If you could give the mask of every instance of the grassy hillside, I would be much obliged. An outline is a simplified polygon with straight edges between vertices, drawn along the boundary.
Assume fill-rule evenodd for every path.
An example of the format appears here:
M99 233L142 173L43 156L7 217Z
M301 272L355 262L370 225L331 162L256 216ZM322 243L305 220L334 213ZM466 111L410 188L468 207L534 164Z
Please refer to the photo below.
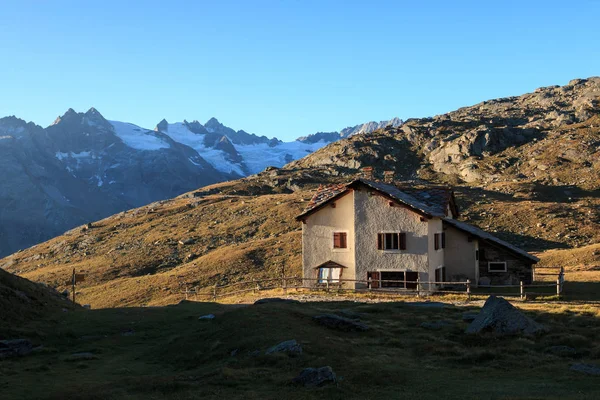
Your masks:
M63 290L73 268L88 275L78 289L81 304L91 304L94 308L105 307L170 304L181 300L184 286L208 288L216 283L224 284L251 279L279 277L285 268L286 275L301 275L301 225L293 219L305 206L317 185L311 182L347 181L351 177L307 176L305 171L270 170L256 177L212 186L176 198L119 214L93 224L91 228L83 226L47 242L0 260L0 267L35 281L40 281ZM506 184L498 184L485 189L463 186L456 187L459 204L465 219L531 251L570 247L574 241L600 241L600 226L596 220L584 216L597 211L593 205L600 200L586 195L565 205L553 201L516 197L505 189ZM547 261L555 266L566 265L564 257L554 257ZM289 189L293 184L295 191Z
M23 278L14 275L0 269L0 340L22 335L36 335L34 326L37 319L46 319L50 316L60 313L63 309L68 310L74 310L72 303L52 289L44 285L31 282Z

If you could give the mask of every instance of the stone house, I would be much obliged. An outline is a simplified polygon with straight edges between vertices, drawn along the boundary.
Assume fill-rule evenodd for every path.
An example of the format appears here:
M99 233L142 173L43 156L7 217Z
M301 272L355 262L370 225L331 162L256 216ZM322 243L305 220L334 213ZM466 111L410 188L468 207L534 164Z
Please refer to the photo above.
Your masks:
M327 283L340 283L340 279L356 280L364 282L342 282L343 286L358 289L367 287L370 278L372 288L389 287L404 289L416 288L417 282L464 282L468 279L475 285L491 285L527 283L532 282L533 266L539 260L526 252L476 227L456 219L459 215L452 189L437 186L397 185L360 178L346 184L320 187L304 211L296 219L302 222L303 268L304 285L311 286ZM423 284L421 288L435 290L436 284ZM403 282L379 282L387 280Z

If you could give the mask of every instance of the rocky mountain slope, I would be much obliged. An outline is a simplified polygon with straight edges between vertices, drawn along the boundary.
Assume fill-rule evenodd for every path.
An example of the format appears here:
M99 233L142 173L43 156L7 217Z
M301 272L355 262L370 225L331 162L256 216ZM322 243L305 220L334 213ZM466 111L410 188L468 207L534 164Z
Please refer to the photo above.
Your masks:
M299 141L285 142L231 129L212 118L204 125L196 121L170 124L163 119L153 130L118 121L109 121L93 108L85 113L78 113L71 109L45 129L14 117L0 118L0 257L62 233L75 226L102 218L117 212L175 196L208 184L237 178L258 172L271 165L278 166L302 157L330 142L322 139L308 143Z
M261 173L234 181L212 185L179 197L115 215L93 224L75 229L60 237L0 260L0 268L61 288L73 268L86 272L90 277L80 288L82 301L98 306L162 304L180 301L184 285L197 286L207 291L216 283L229 283L247 279L279 276L284 268L287 274L300 274L301 226L292 218L303 209L319 184L346 181L357 175L364 166L374 166L376 178L386 170L394 170L398 179L426 180L453 184L463 219L532 252L560 249L547 258L540 254L545 265L573 265L567 258L576 252L578 258L597 260L595 244L600 242L600 181L597 166L600 148L599 78L573 81L564 88L545 88L523 96L491 101L432 118L408 121L399 128L390 127L336 142L280 169L270 168ZM449 156L443 164L435 163L443 148ZM467 164L478 175L464 174ZM427 146L435 142L440 144L435 149ZM531 126L530 117L540 122Z

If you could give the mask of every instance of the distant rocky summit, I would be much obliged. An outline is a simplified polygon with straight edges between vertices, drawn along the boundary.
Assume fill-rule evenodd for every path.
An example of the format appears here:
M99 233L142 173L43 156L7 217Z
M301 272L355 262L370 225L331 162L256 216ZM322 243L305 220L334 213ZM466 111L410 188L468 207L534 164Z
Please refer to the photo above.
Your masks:
M82 114L70 109L46 129L14 117L0 118L0 209L0 257L63 233L70 228L155 201L171 198L183 193L209 184L238 178L257 173L269 166L279 167L314 151L339 138L339 136L314 136L312 140L299 140L288 142L231 129L212 117L204 125L197 121L174 123L162 119L154 129L146 129L130 123L106 120L95 107Z
M351 172L365 166L374 166L378 171L393 170L404 179L431 178L433 173L439 179L447 179L453 182L483 183L506 179L527 180L548 184L576 184L595 175L600 167L600 151L597 134L600 123L600 76L587 79L574 79L564 86L542 87L526 95L490 100L445 114L427 118L409 119L399 126L389 125L370 133L354 136L329 145L302 159L291 163L287 168L328 168L335 174Z

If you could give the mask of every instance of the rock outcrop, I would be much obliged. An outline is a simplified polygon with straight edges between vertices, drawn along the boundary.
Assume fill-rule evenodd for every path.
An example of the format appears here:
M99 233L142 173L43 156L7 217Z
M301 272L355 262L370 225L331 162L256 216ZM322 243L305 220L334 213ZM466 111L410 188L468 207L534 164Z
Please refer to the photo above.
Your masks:
M541 333L546 332L546 328L525 315L503 298L492 295L486 301L478 316L471 323L466 330L466 333L471 334L490 332L498 336L515 335L519 334L534 335Z

